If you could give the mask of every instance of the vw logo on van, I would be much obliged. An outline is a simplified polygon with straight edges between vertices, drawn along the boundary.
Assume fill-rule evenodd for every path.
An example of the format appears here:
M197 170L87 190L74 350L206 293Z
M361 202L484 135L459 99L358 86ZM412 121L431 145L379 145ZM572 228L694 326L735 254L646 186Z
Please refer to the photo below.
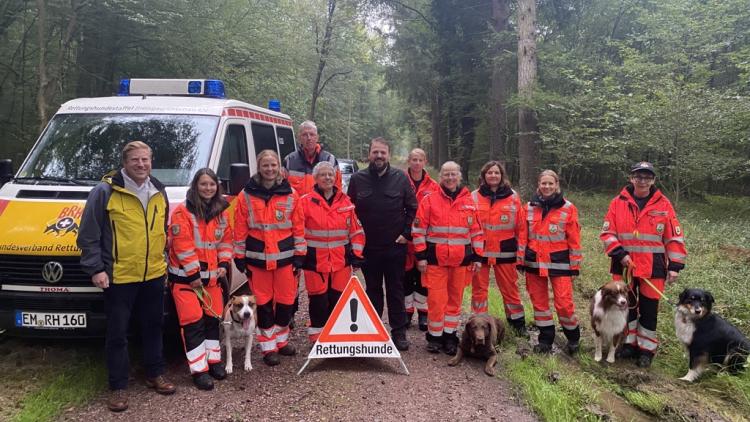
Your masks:
M42 278L49 283L53 284L58 282L62 279L63 273L63 267L61 263L54 261L48 261L42 268Z

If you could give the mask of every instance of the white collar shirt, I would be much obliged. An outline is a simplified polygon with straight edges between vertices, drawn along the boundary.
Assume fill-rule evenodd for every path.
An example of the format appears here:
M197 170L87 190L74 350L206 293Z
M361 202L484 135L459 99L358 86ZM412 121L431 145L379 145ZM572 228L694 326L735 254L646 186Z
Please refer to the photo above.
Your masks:
M124 180L124 188L136 195L136 196L142 204L144 211L147 209L149 198L158 192L158 191L151 182L149 176L144 183L139 186L133 179L128 176L124 169L120 170Z

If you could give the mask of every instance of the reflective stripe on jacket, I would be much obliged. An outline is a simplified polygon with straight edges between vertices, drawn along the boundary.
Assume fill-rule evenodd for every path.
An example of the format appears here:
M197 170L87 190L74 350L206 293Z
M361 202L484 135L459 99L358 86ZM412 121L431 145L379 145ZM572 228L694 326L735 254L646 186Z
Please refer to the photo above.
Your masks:
M479 260L482 255L484 240L476 207L468 190L464 187L460 187L460 191L455 200L446 195L442 188L436 193L429 195L420 202L412 228L413 242L418 260L426 259L430 265L434 265L454 267L467 265L473 261Z
M300 149L291 153L284 158L284 166L288 173L287 179L294 190L301 196L312 191L315 184L315 181L312 175L312 170L316 164L323 161L327 161L333 165L335 172L335 185L340 191L342 188L342 177L336 158L331 153L321 150L319 143L316 147L315 157L312 162L308 161L305 156L304 152Z
M253 179L237 198L235 211L234 250L234 258L243 259L247 265L270 270L292 264L294 256L304 256L306 252L306 243L304 237L304 217L297 193L291 190L286 180L274 191L266 192L269 197L263 197L259 191L250 189L255 184Z
M499 263L515 263L518 249L518 235L524 223L522 207L519 196L515 191L508 197L497 200L492 204L490 198L483 196L478 188L472 192L472 198L477 207L484 236L484 261L491 265Z
M232 258L232 231L228 224L228 215L226 211L208 221L196 218L189 210L184 202L177 207L172 215L169 232L169 262L168 271L170 281L181 283L189 283L200 278L205 285L215 285L217 281L217 271L220 265L229 271Z
M627 186L611 201L600 236L605 251L612 259L610 271L613 274L622 274L623 269L620 260L624 255L629 254L635 265L634 276L644 278L666 278L667 271L679 271L684 267L687 253L685 245L684 235L671 202L657 189L641 211Z
M81 260L82 269L90 276L103 271L107 273L114 284L120 284L145 281L165 276L167 267L164 255L167 237L166 232L169 213L168 200L163 184L153 177L149 179L158 192L151 195L145 208L136 195L124 188L124 181L120 170L106 174L100 183L89 194L81 221L77 242L78 247L82 249Z
M331 206L318 192L314 190L300 199L302 209L304 214L305 238L307 245L307 253L303 268L321 273L329 273L338 271L350 264L350 254L354 254L357 258L362 258L365 241L364 232L355 214L354 206L347 195L336 189Z
M543 276L563 276L578 275L582 259L582 252L577 208L566 199L561 207L550 209L546 215L542 217L543 211L541 207L529 202L524 213L526 221L519 234L519 260L526 271Z
M438 183L433 179L429 175L424 169L423 172L423 178L417 189L414 182L409 174L407 169L406 173L411 186L415 193L416 199L418 204L427 196L441 189ZM405 270L411 270L416 264L415 252L413 242L409 241L407 245L407 253L405 265Z

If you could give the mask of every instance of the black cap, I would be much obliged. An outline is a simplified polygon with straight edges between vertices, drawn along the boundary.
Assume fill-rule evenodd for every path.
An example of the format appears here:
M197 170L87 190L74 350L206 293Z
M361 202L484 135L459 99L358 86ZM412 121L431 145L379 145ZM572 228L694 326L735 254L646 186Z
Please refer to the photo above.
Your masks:
M656 176L656 173L654 167L650 162L642 161L635 164L631 167L630 172L632 174L639 171L649 172Z

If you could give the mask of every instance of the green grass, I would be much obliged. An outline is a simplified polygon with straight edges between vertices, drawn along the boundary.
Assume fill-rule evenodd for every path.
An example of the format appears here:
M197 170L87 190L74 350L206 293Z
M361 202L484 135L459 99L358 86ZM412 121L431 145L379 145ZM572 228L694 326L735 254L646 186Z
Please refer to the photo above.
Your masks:
M86 357L76 363L63 368L53 373L44 381L40 383L41 387L37 390L24 397L21 403L19 412L10 419L15 422L36 422L52 420L58 416L64 409L84 403L92 398L105 388L106 382L106 372L101 358L95 357Z

